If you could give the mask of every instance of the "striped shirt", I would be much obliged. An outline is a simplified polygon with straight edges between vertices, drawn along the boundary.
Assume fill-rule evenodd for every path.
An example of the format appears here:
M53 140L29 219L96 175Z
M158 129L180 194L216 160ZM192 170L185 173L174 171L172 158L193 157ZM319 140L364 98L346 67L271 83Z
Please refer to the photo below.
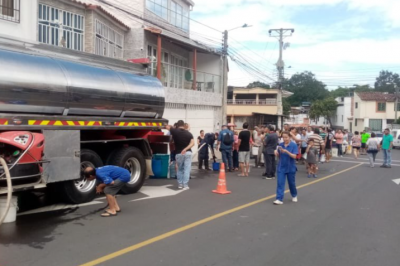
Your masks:
M308 143L311 140L315 141L314 142L314 147L318 149L316 150L320 150L322 145L323 147L324 145L324 141L321 137L321 136L317 134L313 134L308 137Z

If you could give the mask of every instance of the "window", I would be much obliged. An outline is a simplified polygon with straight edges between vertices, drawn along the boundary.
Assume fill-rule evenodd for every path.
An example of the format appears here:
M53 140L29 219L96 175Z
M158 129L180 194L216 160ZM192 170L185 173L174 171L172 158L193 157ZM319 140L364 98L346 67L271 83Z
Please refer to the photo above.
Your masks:
M146 8L158 16L166 20L168 19L168 1L170 0L147 0L146 3Z
M184 9L183 7L176 3L172 1L171 0L171 4L169 22L173 25L187 32L189 31L189 11Z
M398 103L397 106L397 111L400 111L400 103ZM396 103L394 103L394 108L396 112Z
M0 0L0 19L6 20L8 21L20 23L20 0Z
M358 102L355 103L355 107L357 110L358 106Z
M377 111L380 112L385 112L386 110L386 103L377 103Z
M369 128L373 131L383 132L382 131L382 119L370 119L369 122Z
M80 51L84 51L84 17L80 15L76 14L46 5L39 4L39 8L38 39L40 42L56 46L61 46L66 48Z
M96 37L95 44L95 54L109 57L122 59L123 55L123 35L112 29L103 23L96 19L95 26Z
M355 119L355 125L357 128L357 119Z

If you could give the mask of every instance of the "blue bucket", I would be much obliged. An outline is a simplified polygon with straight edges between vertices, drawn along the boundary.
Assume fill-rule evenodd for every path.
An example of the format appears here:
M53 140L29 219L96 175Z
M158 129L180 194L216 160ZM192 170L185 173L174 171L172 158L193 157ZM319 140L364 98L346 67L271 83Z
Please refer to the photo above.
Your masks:
M220 169L220 163L214 162L213 165L213 171L219 171Z

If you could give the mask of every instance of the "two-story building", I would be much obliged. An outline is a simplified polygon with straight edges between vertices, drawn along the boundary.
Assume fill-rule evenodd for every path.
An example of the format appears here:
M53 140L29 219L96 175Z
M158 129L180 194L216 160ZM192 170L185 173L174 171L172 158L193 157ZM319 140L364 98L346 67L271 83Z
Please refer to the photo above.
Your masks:
M354 95L354 116L350 126L354 131L361 131L365 129L368 129L372 131L378 131L380 132L387 127L388 124L392 124L395 119L395 95L393 94L378 92L356 92ZM397 107L400 112L400 104Z
M283 116L278 113L279 109L283 107L281 105L279 108L277 99L279 91L278 89L250 88L236 87L230 87L228 92L227 115L228 122L229 121L236 124L238 128L242 128L243 122L248 122L250 127L253 128L254 126L271 124L280 127L282 126ZM289 97L292 93L285 91L282 92L283 97Z
M220 128L222 121L222 79L224 71L220 52L190 38L190 13L194 6L192 0L108 0L104 1L96 0L0 0L0 35L42 43L51 46L56 46L122 60L142 65L142 71L159 78L165 88L166 104L164 115L172 124L181 119L189 123L196 138L200 131L212 132Z
M336 113L331 119L332 124L332 128L337 129L346 129L352 131L353 127L353 123L352 125L353 120L354 102L354 97L339 97L335 99L338 103L337 110L336 108Z

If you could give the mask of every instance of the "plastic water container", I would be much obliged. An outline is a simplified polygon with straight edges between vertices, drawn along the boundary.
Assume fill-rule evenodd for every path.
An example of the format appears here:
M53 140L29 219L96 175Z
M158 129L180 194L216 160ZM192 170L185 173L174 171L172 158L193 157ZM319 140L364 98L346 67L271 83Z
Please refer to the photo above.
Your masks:
M16 217L18 206L17 201L18 203L18 198L15 196L13 196L10 203L10 207L8 212L3 223L11 223L16 221ZM7 204L7 199L5 196L4 198L0 198L0 218L3 216L6 210Z
M220 169L220 163L214 162L213 165L213 171L219 171Z
M169 167L169 160L170 156L167 154L155 154L154 156L153 154L152 164L152 168L154 175L152 178L166 178L168 177Z

